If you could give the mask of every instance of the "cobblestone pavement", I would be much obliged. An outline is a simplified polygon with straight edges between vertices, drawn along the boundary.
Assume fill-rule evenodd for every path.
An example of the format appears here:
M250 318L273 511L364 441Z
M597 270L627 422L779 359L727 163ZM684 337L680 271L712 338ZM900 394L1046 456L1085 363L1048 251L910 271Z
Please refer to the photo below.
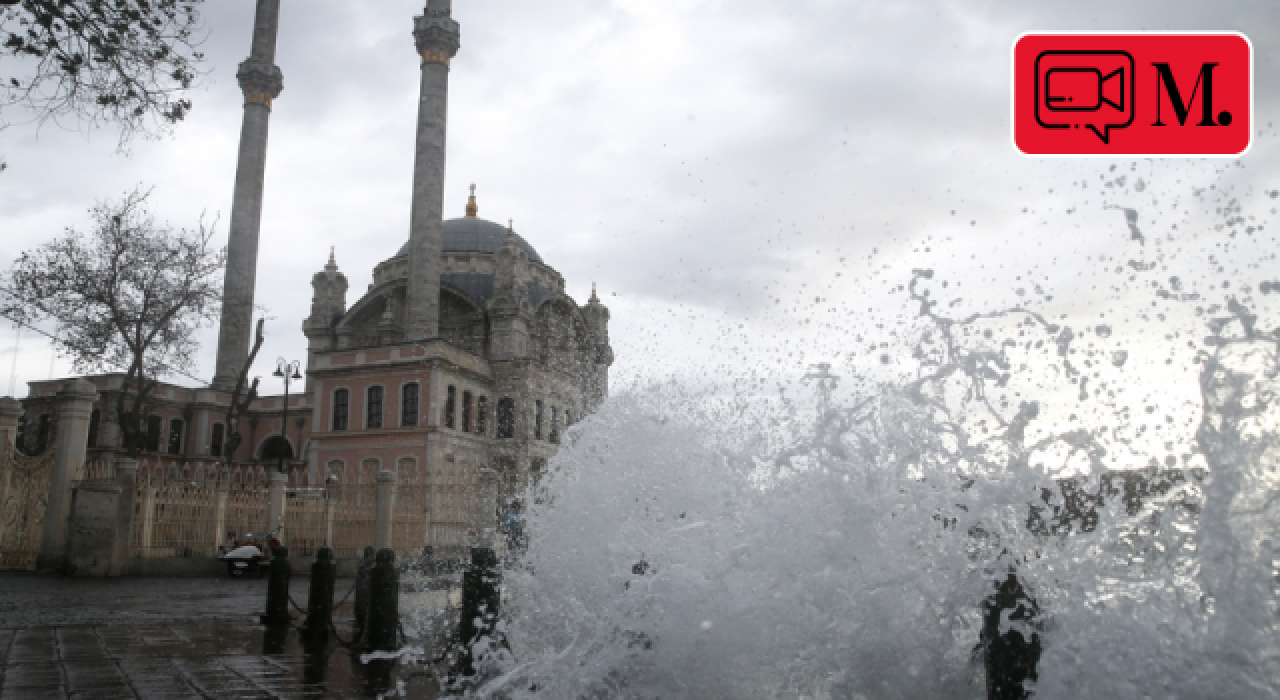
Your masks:
M19 572L0 572L0 699L19 698L369 698L389 691L409 697L435 698L435 683L419 667L366 665L331 638L322 643L308 642L292 627L269 631L256 620L265 605L265 579L76 579ZM352 601L348 601L334 611L335 624L343 639L351 638ZM291 583L292 599L305 605L308 579L296 577ZM336 588L339 599L349 590L352 580L338 580Z

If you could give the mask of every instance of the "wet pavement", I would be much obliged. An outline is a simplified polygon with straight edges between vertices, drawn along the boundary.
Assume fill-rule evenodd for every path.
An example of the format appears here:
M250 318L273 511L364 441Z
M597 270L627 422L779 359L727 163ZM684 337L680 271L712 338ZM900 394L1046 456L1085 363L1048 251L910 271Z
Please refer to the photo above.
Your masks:
M20 572L0 572L0 698L373 698L381 694L423 698L437 697L435 681L422 665L399 663L365 664L330 634L325 641L308 640L294 627L269 630L257 623L265 604L266 579L77 579ZM353 600L349 599L334 611L335 628L342 639L352 639ZM306 603L308 578L293 578L290 596L302 606ZM339 600L351 589L352 579L338 579L335 596Z

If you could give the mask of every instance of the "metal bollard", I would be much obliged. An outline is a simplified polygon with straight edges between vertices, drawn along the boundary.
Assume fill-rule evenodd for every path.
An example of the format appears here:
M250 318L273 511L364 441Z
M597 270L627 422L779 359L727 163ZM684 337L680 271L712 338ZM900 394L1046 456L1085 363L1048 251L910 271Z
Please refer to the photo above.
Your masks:
M289 610L289 593L290 565L288 557L288 548L284 546L277 546L273 551L273 556L271 561L268 582L266 613L260 617L260 623L269 625L289 624L292 620Z
M365 635L365 648L372 651L396 651L399 647L399 617L398 612L399 576L395 566L395 555L393 550L385 548L377 552L370 576L370 604L368 614L368 625Z
M307 611L304 627L309 634L327 636L331 622L336 573L336 566L332 557L332 550L327 547L321 547L317 551L315 560L312 565Z
M470 676L475 674L472 652L473 646L477 641L486 636L493 638L500 607L500 590L501 576L495 551L490 548L471 548L471 567L464 573L458 639L460 643L460 653L454 664L453 673ZM493 639L500 644L503 640Z
M1041 641L1037 631L1038 604L1025 591L1014 572L1010 571L1005 581L996 585L996 591L983 602L984 623L981 635L981 643L984 650L988 700L1027 700L1031 695L1024 685L1025 680L1035 680L1041 652ZM1012 622L1020 623L1028 633L1029 639L1016 628L1000 633L1005 611L1010 611L1007 618Z
M358 567L355 594L355 626L357 630L363 631L366 625L369 607L371 574L374 563L374 547L364 547L363 555Z

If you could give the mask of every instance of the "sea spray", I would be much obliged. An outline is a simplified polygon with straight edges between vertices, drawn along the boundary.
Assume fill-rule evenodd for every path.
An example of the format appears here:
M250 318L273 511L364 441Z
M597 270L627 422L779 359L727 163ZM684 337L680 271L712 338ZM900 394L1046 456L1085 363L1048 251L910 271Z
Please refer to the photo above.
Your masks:
M1259 237L1242 253L1205 238L1200 259L1181 251L1198 240L1175 241L1164 222L1131 207L1148 236L1118 242L1093 273L1123 283L1105 324L1053 317L1035 306L953 316L935 272L918 269L902 286L912 307L910 358L895 355L890 362L909 366L913 377L804 401L735 378L634 385L573 428L549 472L527 493L529 552L507 576L506 635L511 652L488 662L475 694L497 697L634 698L851 698L986 697L982 604L1012 572L1037 608L1033 621L1001 619L999 633L1014 629L1041 642L1034 697L1280 697L1277 640L1276 334L1251 289L1275 291L1268 281L1243 278L1239 270L1275 256ZM1244 219L1234 198L1225 210L1232 227ZM1224 195L1199 189L1192 195L1205 202Z

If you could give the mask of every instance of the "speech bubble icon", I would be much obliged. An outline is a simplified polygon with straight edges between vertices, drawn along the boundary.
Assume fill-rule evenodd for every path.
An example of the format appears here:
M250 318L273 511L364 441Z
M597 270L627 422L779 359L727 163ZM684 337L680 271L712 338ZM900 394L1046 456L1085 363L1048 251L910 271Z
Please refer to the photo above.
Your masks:
M1035 69L1035 106L1037 122L1044 128L1053 129L1088 128L1106 145L1110 142L1110 130L1128 127L1134 121L1135 69L1133 56L1125 51L1084 51L1046 50L1037 55Z

